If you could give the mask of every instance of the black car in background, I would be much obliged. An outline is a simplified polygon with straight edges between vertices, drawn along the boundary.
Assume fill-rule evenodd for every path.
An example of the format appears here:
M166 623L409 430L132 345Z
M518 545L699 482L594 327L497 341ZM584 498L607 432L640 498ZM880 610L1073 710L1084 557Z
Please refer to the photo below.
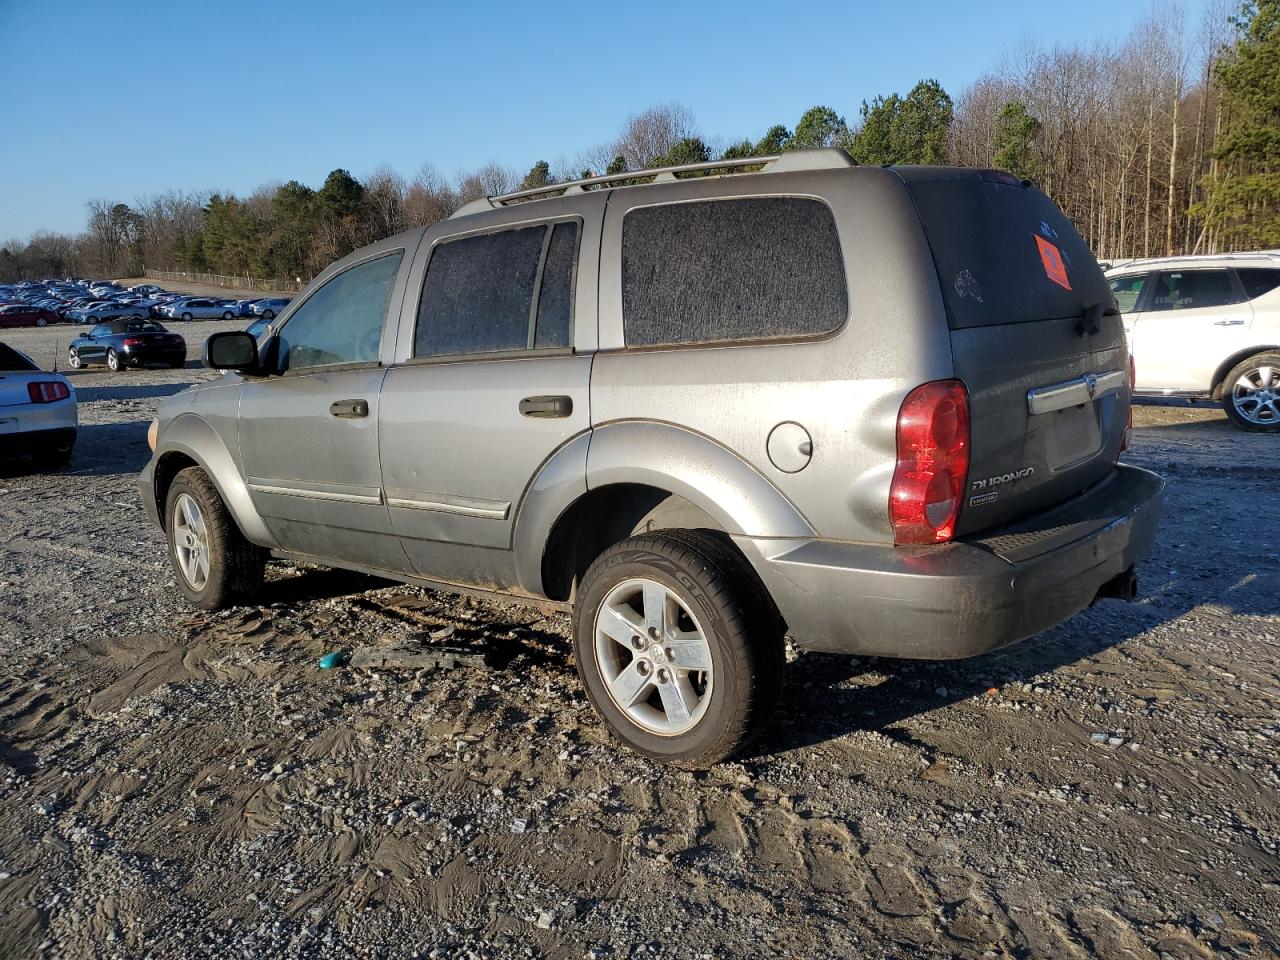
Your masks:
M164 364L175 368L182 367L186 360L186 343L182 336L170 332L155 320L135 319L118 320L96 325L86 334L76 338L69 345L68 364L77 369L90 364L104 364L113 370L150 363Z

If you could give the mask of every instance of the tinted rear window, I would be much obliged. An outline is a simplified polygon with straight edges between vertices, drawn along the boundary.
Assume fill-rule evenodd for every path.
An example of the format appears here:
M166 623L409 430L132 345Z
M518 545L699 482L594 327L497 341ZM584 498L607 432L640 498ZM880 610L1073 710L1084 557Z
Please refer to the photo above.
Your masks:
M832 213L824 203L806 198L753 198L686 203L639 208L627 213L623 226L622 285L625 339L628 347L815 336L833 332L844 323L849 307L841 250Z
M1254 268L1246 268L1235 271L1244 287L1248 299L1253 299L1261 296L1280 286L1280 269Z
M1055 204L1036 188L992 179L961 178L906 180L929 241L947 309L949 324L954 329L1082 316L1094 304L1112 305L1113 299L1105 277L1084 240Z
M40 369L30 361L22 354L5 344L0 343L0 371L28 371Z

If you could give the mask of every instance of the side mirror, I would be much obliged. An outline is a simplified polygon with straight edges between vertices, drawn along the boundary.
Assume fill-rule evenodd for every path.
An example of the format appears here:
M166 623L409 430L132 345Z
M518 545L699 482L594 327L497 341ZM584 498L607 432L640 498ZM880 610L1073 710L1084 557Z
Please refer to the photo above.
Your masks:
M252 374L260 371L257 340L248 333L240 331L228 331L213 334L206 339L203 352L203 364L210 369L231 370Z

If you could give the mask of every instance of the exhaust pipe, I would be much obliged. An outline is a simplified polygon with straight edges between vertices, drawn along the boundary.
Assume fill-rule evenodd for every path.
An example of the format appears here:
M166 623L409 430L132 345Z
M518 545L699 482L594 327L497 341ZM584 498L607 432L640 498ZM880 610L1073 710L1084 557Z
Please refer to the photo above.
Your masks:
M1120 574L1105 582L1099 589L1095 598L1095 602L1102 599L1117 599L1127 602L1131 602L1137 597L1138 581L1134 568L1130 567Z

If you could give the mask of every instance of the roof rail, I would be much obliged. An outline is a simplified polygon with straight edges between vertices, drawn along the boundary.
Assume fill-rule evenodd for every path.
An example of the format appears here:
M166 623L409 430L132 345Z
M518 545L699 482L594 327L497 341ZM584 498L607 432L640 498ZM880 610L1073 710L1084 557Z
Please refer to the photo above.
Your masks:
M719 170L741 172L791 172L807 170L835 169L856 166L855 162L844 150L837 148L792 151L781 154L674 165L590 177L492 196L481 197L464 205L452 214L450 219L518 203L578 193L604 186L637 186L632 181L643 180L647 183L675 181L682 174ZM743 171L748 167L758 167L759 171Z
M1273 260L1280 259L1280 251L1271 250L1250 253L1241 252L1210 254L1189 254L1152 257L1124 258L1100 258L1117 266L1127 266L1164 263L1172 261L1201 260L1247 260L1268 259Z

